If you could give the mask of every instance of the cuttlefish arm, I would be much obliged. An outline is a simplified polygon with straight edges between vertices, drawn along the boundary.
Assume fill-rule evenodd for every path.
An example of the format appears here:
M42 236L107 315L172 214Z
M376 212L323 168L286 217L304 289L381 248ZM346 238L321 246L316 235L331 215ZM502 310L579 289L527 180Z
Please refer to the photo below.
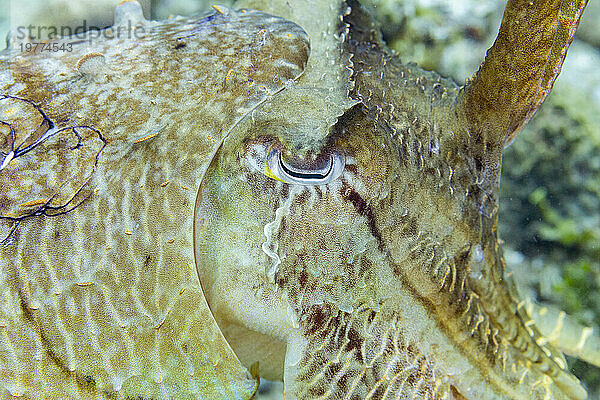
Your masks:
M587 0L569 0L565 1L553 0L532 1L526 0L510 0L507 4L498 36L493 46L488 50L486 58L473 80L465 89L463 107L470 124L471 133L477 135L481 133L487 143L506 146L511 143L517 134L550 92L555 80L559 74L568 49L573 39Z
M538 305L532 299L527 299L525 305L528 312L547 341L551 343L565 353L578 358L596 366L600 366L600 337L596 328L580 324L575 318L568 315L563 311L554 307L545 305Z

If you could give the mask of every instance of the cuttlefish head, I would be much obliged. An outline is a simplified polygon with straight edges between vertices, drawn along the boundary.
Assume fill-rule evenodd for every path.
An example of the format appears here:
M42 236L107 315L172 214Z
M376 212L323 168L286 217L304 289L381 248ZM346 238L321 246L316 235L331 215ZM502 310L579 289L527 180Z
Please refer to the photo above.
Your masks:
M585 392L567 370L563 355L542 340L507 283L496 231L501 154L551 88L575 28L557 42L555 33L567 29L556 22L566 11L544 5L529 5L547 20L521 19L525 6L509 3L499 37L472 83L460 88L435 74L404 65L386 51L356 5L346 19L351 32L345 49L353 54L353 88L349 95L358 103L346 110L317 141L307 131L313 114L285 108L286 113L242 121L235 132L222 143L204 177L196 203L195 228L196 263L203 290L222 331L241 361L249 366L258 361L262 377L285 380L286 394L294 398L313 398L327 393L359 398L412 395L422 398L542 398L549 394L559 398L585 398ZM533 55L543 46L546 57L537 64L514 57L516 46L526 46ZM510 42L518 31L539 30L531 41ZM301 97L308 107L322 101L315 91ZM574 27L585 4L570 15Z

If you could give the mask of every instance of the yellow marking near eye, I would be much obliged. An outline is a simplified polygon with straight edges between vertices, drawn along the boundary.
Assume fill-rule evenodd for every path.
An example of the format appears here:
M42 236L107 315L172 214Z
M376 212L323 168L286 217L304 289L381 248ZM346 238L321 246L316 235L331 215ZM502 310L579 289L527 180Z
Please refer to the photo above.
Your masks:
M152 133L137 139L132 143L137 144L153 138L157 136L159 132L154 132Z
M168 180L165 181L159 186L164 187L170 183L170 181Z
M275 180L285 183L287 183L286 182L274 175L270 168L268 164L265 167L265 169L264 174L268 177Z
M132 232L129 230L125 230L125 234L130 235L132 235Z
M93 282L77 282L76 285L81 287L85 287L93 285Z
M45 199L36 199L38 200L34 200L24 203L20 204L20 207L30 207L44 204L48 201Z

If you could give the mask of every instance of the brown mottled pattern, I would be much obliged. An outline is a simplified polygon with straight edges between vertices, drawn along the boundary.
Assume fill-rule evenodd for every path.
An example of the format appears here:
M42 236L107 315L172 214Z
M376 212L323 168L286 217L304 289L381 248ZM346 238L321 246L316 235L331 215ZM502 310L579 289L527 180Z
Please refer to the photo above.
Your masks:
M35 398L41 392L56 398L248 398L256 387L248 371L284 381L286 399L584 399L585 391L566 368L565 358L542 337L505 279L502 255L496 235L497 201L502 150L512 125L485 112L490 88L499 91L500 106L526 116L537 103L512 101L515 90L529 100L535 76L512 51L492 51L474 84L467 89L411 65L404 65L387 51L373 24L356 1L242 1L302 25L253 11L217 9L217 14L198 19L176 18L158 23L144 21L134 1L121 3L112 33L131 19L141 27L141 36L76 42L76 51L51 57L8 50L2 54L0 113L2 194L0 208L5 238L0 259L1 302L0 381L6 394ZM510 0L497 48L521 28L520 19L532 7L538 7L528 22L550 21L532 33L548 51L527 47L525 57L543 68L540 84L549 90L586 1L539 1ZM498 86L485 70L498 64L522 73L523 87ZM298 184L291 184L268 168L274 148L280 155ZM336 179L326 180L314 167L327 158L345 165Z
M306 330L315 340L311 341L302 361L302 367L298 377L302 384L298 397L303 398L342 398L354 400L363 399L437 399L448 398L449 383L443 380L438 368L403 337L397 323L398 315L386 315L367 308L355 310L351 313L341 312L333 313L326 308L314 307L307 315Z
M53 54L20 54L12 49L1 53L0 104L2 159L12 158L0 171L2 186L0 207L3 241L0 257L0 280L3 289L0 305L0 385L4 394L36 399L42 393L51 399L120 397L167 398L248 398L255 389L255 382L224 340L207 307L195 272L192 235L193 207L199 183L215 150L238 121L301 74L309 54L307 34L293 23L255 11L221 11L201 18L176 18L161 22L143 21L132 2L124 2L117 10L117 25L125 26L128 18L139 23L138 37L123 29L117 38L75 40L63 37L58 43L73 43L73 51ZM92 52L104 55L83 58Z
M539 333L525 325L529 318L518 311L517 302L501 283L504 266L498 251L495 227L497 215L497 188L499 177L499 165L495 166L501 147L485 149L483 155L475 138L456 136L464 122L452 114L456 86L443 81L440 77L411 66L404 66L367 40L357 31L356 41L350 40L351 45L364 47L355 51L356 92L381 129L390 131L391 147L399 149L399 173L387 199L373 204L374 209L381 203L380 220L383 242L388 243L395 270L419 302L425 305L442 328L468 358L472 358L493 385L500 385L507 396L517 398L530 392L544 397L545 391L539 387L539 378L529 379L524 372L533 367L546 375L560 388L572 388L576 384L565 368L566 364L558 351L538 344ZM412 217L416 226L398 242L398 222ZM393 205L400 203L407 216L399 219L397 213L383 210L393 210ZM464 341L465 326L474 340ZM409 101L421 97L430 101ZM512 386L524 388L515 391ZM426 205L434 203L434 209Z
M470 131L468 116L459 101L463 89L438 75L403 63L385 49L379 34L356 2L350 2L353 11L343 20L350 26L345 51L352 55L352 97L359 104L346 110L319 147L306 134L295 139L306 145L297 150L288 130L278 130L280 118L245 120L239 127L240 135L220 148L203 181L197 203L195 240L198 269L208 303L231 344L241 340L246 345L235 348L248 366L260 358L270 372L280 371L288 398L309 399L556 399L585 399L585 391L567 369L563 355L543 339L505 281L503 261L496 234L498 187L503 143L485 141L483 136ZM334 151L344 155L346 165L339 179L323 184L294 185L271 179L259 167L270 144L281 146L299 168L306 168L315 157ZM286 345L286 362L251 353L269 340ZM320 103L307 96L306 110Z

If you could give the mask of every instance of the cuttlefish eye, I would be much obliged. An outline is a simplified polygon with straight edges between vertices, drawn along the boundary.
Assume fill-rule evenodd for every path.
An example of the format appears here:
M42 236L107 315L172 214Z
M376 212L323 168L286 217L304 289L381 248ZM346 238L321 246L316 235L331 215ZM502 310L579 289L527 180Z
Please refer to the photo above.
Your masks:
M345 160L343 155L336 151L331 151L328 157L323 157L324 161L310 167L298 167L284 161L281 153L281 149L277 147L272 147L267 157L267 165L266 174L272 178L282 181L289 184L308 185L324 185L336 179L342 174L345 164Z

